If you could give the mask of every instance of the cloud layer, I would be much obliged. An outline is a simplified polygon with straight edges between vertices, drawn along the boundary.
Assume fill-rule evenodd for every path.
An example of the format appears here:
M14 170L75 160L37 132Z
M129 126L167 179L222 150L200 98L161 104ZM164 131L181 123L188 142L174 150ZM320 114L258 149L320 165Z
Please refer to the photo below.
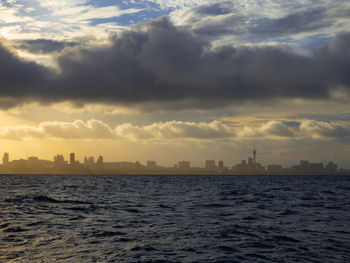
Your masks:
M225 140L232 141L253 140L257 141L264 140L290 140L310 138L313 139L337 139L350 138L350 123L342 124L335 122L326 122L311 120L303 120L291 123L280 121L268 121L259 125L239 127L231 127L227 124L217 121L199 123L178 121L159 122L142 126L125 123L112 127L102 121L93 119L88 121L77 120L73 122L43 122L38 124L38 126L18 126L0 127L0 139L11 140L34 139L59 138L60 139L118 139L141 140L157 140L164 141L177 139L190 140Z
M279 98L329 99L333 90L339 88L348 92L350 85L350 33L339 34L330 44L314 50L312 54L307 56L296 53L287 48L269 47L254 48L225 46L218 48L211 48L210 44L197 37L192 32L175 27L165 16L149 23L141 24L133 29L111 37L109 45L94 47L66 47L56 58L60 73L54 72L40 65L22 60L3 46L0 46L0 79L1 85L0 106L7 108L25 102L37 102L44 103L71 101L79 105L90 102L156 109L218 108L250 100L268 100Z

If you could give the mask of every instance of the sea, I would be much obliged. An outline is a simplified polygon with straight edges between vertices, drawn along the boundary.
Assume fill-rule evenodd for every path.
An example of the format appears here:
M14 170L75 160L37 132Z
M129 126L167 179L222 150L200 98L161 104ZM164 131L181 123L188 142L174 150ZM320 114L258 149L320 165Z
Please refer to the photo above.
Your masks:
M176 175L0 175L0 262L167 262L341 262L350 263L350 176L300 176L272 176L186 175L182 176Z

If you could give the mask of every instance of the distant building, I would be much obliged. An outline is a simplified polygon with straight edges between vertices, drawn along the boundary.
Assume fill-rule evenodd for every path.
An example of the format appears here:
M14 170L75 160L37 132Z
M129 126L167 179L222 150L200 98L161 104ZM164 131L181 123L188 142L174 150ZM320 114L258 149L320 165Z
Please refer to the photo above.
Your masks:
M247 172L248 170L248 166L246 160L242 160L241 163L235 165L232 170L236 172Z
M310 162L305 160L301 160L303 161L300 161L300 166L301 170L305 171L309 169Z
M253 167L254 166L253 159L254 158L249 157L248 160L248 165L249 167Z
M54 158L54 162L55 166L59 167L63 167L65 165L64 156L60 154L57 154Z
M147 168L152 169L154 169L158 167L156 163L156 161L152 161L148 160L147 163Z
M255 148L254 146L253 153L253 163L255 166L256 162L256 155L257 153Z
M218 164L220 170L223 170L224 168L224 162L223 161L219 161Z
M103 156L100 155L98 158L97 163L98 164L100 165L103 164Z
M5 152L2 159L2 164L4 165L8 165L9 163L9 154L6 152Z
M205 163L205 167L206 169L210 169L211 170L216 168L215 160L206 160Z
M320 173L324 172L324 164L322 163L311 163L310 162L308 171L314 173Z
M104 163L103 162L103 156L100 155L97 160L96 164L99 169L103 168Z
M70 166L73 166L71 167L75 166L75 153L70 153Z
M273 165L268 165L267 168L267 172L272 173L281 173L282 171L282 167L281 165L271 164Z
M179 161L178 164L178 168L181 169L188 169L192 168L190 166L190 161L188 161L182 160L184 161Z
M94 157L92 156L91 155L88 159L88 164L93 165L94 163Z
M330 161L325 167L325 171L329 173L336 173L338 171L338 167L337 164L334 163Z
M322 173L326 172L326 170L323 163L310 163L309 161L303 160L301 162L300 160L300 165L294 165L291 170L294 172L301 173Z

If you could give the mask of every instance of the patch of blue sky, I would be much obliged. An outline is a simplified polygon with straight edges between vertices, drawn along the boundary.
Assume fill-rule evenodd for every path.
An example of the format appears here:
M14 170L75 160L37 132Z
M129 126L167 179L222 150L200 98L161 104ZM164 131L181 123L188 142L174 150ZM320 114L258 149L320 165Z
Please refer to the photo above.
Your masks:
M116 6L122 10L132 9L138 9L141 11L137 12L128 14L124 14L120 16L116 17L107 18L101 19L95 19L91 21L90 25L94 26L103 23L114 23L121 26L131 26L138 23L152 20L164 15L168 15L170 11L160 9L158 5L154 3L144 2L138 2L132 3L129 1L123 1L103 0L105 1L98 0L94 0L88 3L96 7L101 7Z
M167 15L167 13L163 11L146 10L142 10L142 11L136 13L128 14L124 14L120 16L116 17L100 19L95 19L90 22L90 25L93 26L100 24L107 23L114 23L121 26L131 26L140 22L144 22L152 20L158 18L158 17L163 15Z

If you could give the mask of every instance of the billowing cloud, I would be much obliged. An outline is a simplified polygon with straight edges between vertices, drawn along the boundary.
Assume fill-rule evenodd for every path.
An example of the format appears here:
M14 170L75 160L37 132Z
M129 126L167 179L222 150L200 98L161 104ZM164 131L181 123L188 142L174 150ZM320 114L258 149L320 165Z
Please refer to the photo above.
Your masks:
M315 49L311 55L301 55L287 48L269 47L254 48L225 46L218 48L211 48L210 44L195 36L192 32L175 27L165 16L149 23L141 24L133 29L112 37L109 45L88 48L84 47L65 48L56 59L60 72L53 72L42 66L21 60L4 47L0 47L0 63L1 99L12 102L10 106L21 103L33 101L43 103L69 101L82 105L88 102L107 104L117 104L122 106L159 109L210 108L218 108L251 100L268 100L280 98L330 99L332 90L339 88L348 92L350 87L350 33L345 33L337 36L331 44Z
M280 141L281 140L330 139L337 139L350 138L350 123L343 124L335 122L326 122L311 120L289 121L291 122L273 120L265 122L261 124L252 124L241 127L230 126L220 121L204 122L190 122L178 121L158 122L147 125L136 125L129 123L124 123L113 127L100 120L93 119L88 121L77 120L73 122L59 122L57 121L40 123L36 126L16 126L0 127L0 139L12 140L33 139L53 138L66 139L116 139L164 141L181 139L186 140L199 140L210 141L221 140L233 142L241 142L247 140L263 141L267 139Z
M140 126L127 123L119 125L113 128L107 124L99 120L92 119L86 122L79 120L72 122L43 122L36 126L24 126L0 127L0 139L18 140L32 138L36 139L47 138L76 139L158 139L162 140L175 139L200 139L207 140L233 137L234 133L224 124L218 121L214 121L209 123L201 122L200 123L176 121L154 123L150 125Z
M131 138L141 138L148 139L146 138L169 139L183 138L202 139L211 139L226 138L233 137L234 134L227 126L220 122L216 121L209 123L202 122L198 123L191 122L173 121L168 122L163 122L155 123L151 125L141 127L129 124L120 125L116 127L116 132L119 136Z
M242 138L254 138L252 139L261 138L278 138L283 139L293 137L296 135L294 129L288 125L288 124L281 121L269 121L257 127L255 127L245 126L244 128L239 131L238 135Z
M301 122L300 127L301 131L307 134L309 134L313 137L318 138L343 138L350 137L350 126L334 122L315 121L313 120L305 120Z

